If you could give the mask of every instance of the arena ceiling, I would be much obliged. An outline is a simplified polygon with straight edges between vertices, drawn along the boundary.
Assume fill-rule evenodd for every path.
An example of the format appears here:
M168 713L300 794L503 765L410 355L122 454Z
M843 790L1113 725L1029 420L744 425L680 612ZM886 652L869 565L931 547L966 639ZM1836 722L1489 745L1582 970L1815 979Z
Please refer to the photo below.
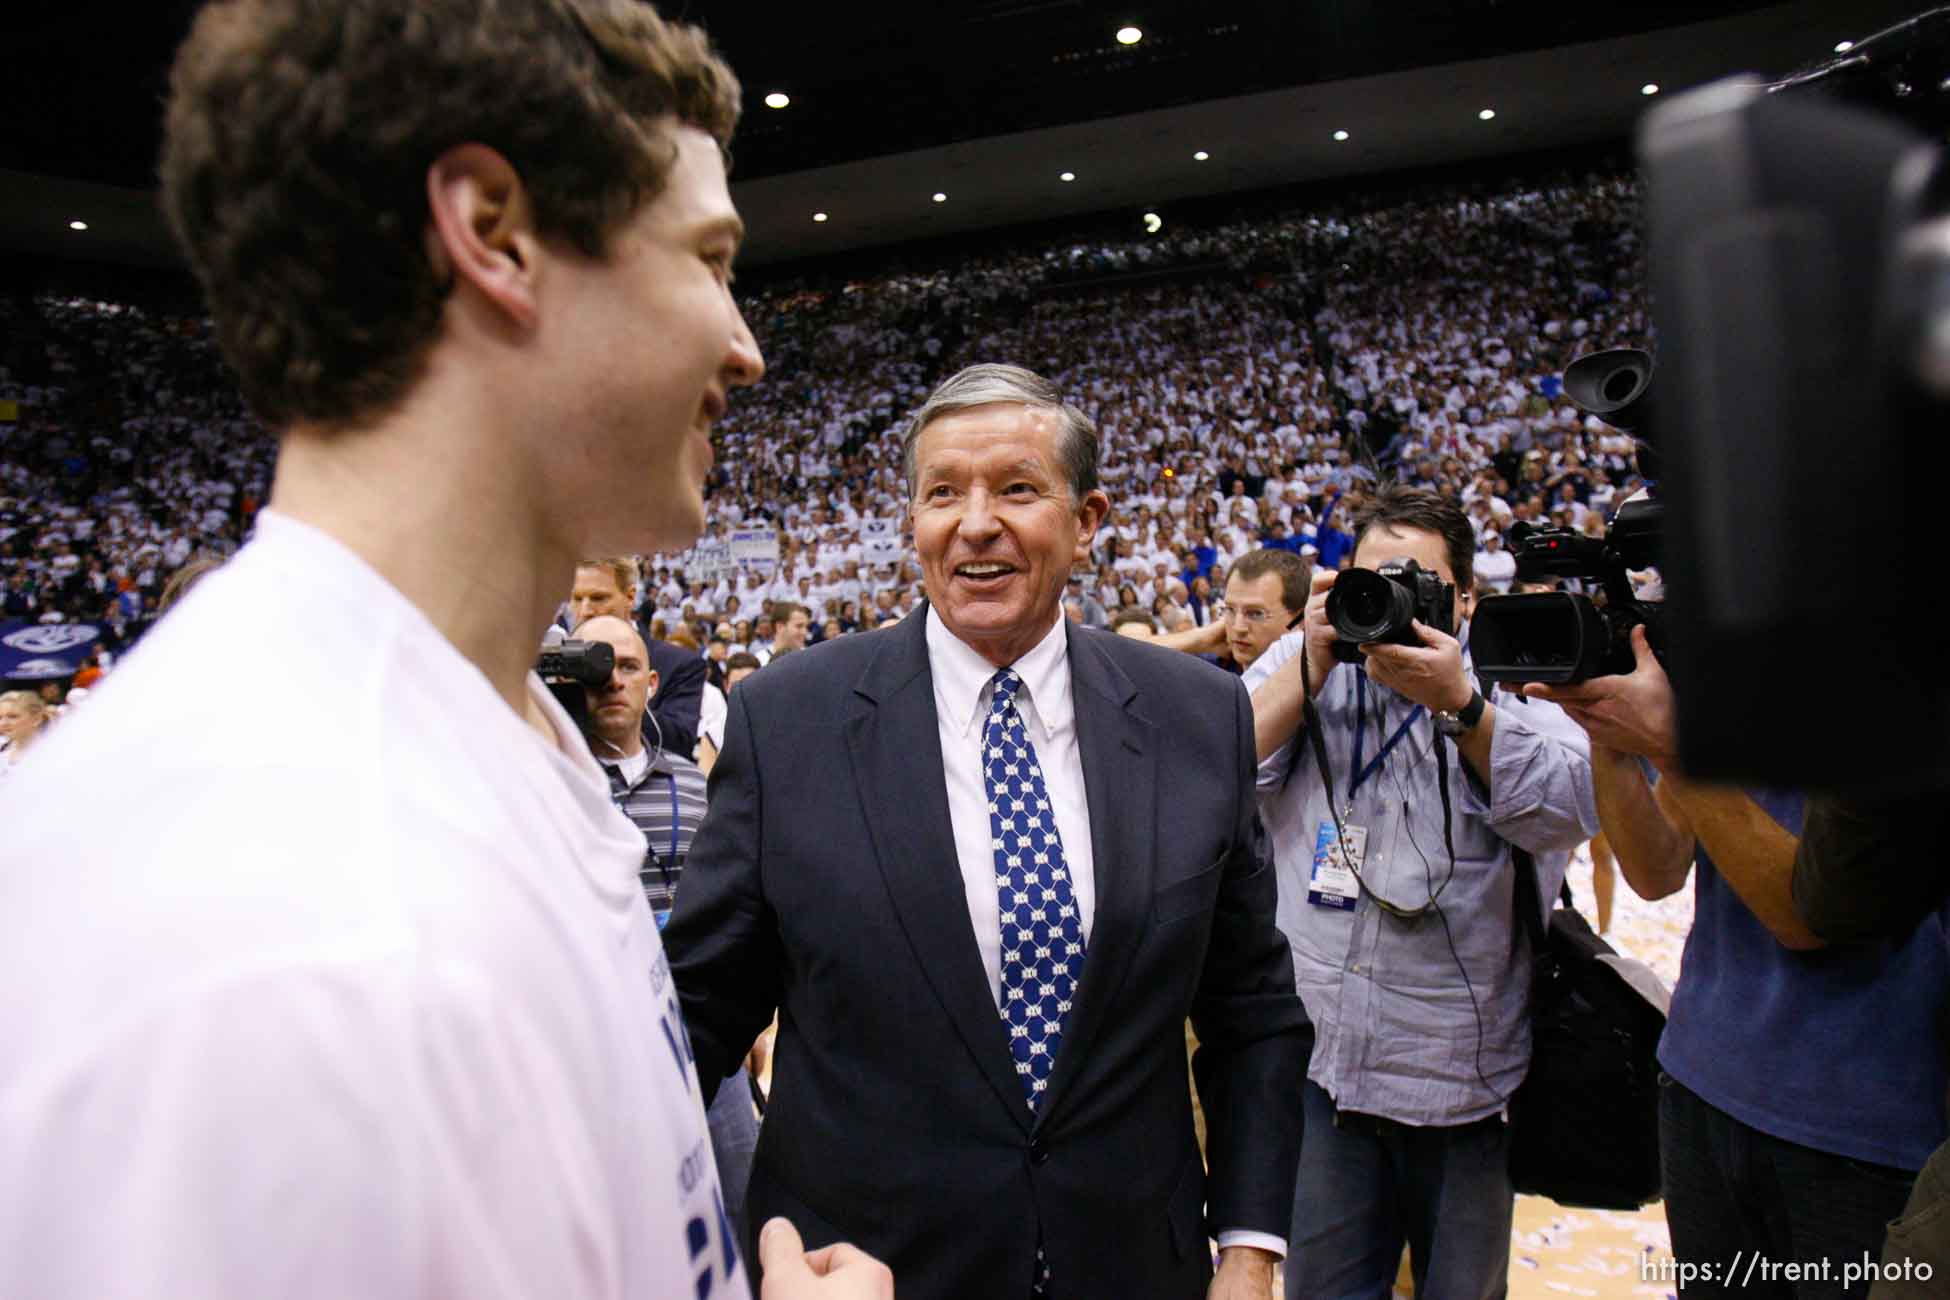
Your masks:
M1139 214L1228 193L1621 140L1647 102L1640 88L1656 83L1664 94L1744 70L1773 75L1810 63L1921 7L1875 0L1579 4L1494 0L910 0L904 4L665 0L663 12L705 24L741 74L749 105L735 145L734 195L751 229L746 263L760 265L1088 213ZM188 0L43 2L7 4L0 28L8 66L0 124L0 248L29 256L167 266L176 261L151 195L167 60L196 6ZM1144 33L1134 45L1116 38L1127 25ZM763 103L776 90L791 100L782 110Z

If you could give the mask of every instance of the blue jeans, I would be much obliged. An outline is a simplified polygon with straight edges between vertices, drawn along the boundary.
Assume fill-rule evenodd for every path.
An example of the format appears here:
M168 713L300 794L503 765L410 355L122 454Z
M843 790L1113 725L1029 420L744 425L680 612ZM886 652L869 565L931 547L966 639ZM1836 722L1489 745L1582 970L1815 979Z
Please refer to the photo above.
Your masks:
M1514 1198L1508 1172L1508 1133L1501 1116L1455 1127L1419 1127L1366 1116L1340 1114L1325 1091L1309 1080L1303 1087L1305 1126L1286 1270L1286 1295L1311 1300L1388 1300L1405 1243L1409 1248L1417 1300L1497 1300L1506 1295Z
M1667 1218L1676 1262L1712 1266L1722 1274L1737 1266L1741 1275L1694 1281L1679 1288L1687 1300L1727 1296L1748 1300L1857 1300L1868 1293L1868 1281L1842 1286L1843 1264L1881 1260L1887 1224L1901 1215L1916 1173L1839 1156L1772 1137L1717 1109L1673 1079L1661 1075L1660 1146ZM1825 1260L1829 1276L1795 1281L1763 1277L1759 1266L1815 1262Z
M706 1113L708 1131L727 1215L742 1253L749 1238L746 1233L746 1200L759 1126L746 1071L742 1067L720 1085Z

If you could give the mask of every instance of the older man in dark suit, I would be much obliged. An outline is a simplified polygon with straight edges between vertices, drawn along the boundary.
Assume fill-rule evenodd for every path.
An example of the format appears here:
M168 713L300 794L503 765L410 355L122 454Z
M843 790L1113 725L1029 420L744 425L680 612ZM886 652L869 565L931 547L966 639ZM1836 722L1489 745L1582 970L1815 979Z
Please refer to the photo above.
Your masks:
M1301 1123L1298 1095L1312 1039L1274 916L1275 884L1253 812L1253 728L1248 699L1235 680L1192 658L1076 626L1060 612L1064 585L1110 506L1097 486L1095 429L1044 381L1016 367L981 365L948 379L908 425L904 460L929 606L892 629L821 645L777 663L735 691L710 801L666 936L701 1077L724 1077L777 1009L776 1083L750 1181L750 1221L789 1216L812 1245L850 1239L892 1265L904 1300L1267 1297L1288 1226ZM1202 1045L1194 1067L1208 1124L1209 1178L1194 1139L1181 1026L1189 1013ZM1222 1246L1216 1279L1206 1244L1208 1224Z

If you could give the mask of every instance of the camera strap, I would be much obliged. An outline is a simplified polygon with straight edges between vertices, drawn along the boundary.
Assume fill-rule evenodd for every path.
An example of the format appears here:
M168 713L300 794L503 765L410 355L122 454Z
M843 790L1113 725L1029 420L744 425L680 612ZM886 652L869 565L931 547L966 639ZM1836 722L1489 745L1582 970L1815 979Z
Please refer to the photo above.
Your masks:
M1336 808L1332 776L1318 712L1314 704L1310 670L1302 652L1302 728L1307 735L1327 799L1327 811L1360 892L1370 898L1379 909L1398 920L1412 922L1437 909L1437 899L1454 875L1454 844L1449 844L1450 873L1438 887L1433 888L1427 902L1412 908L1402 907L1383 897L1366 883L1358 870L1353 870L1351 864L1356 855L1349 851L1346 836L1345 819ZM1445 842L1449 841L1451 813L1447 782L1447 766L1443 738L1438 734L1435 740L1439 769L1438 779L1443 806ZM1420 712L1419 705L1417 711L1376 757L1370 769L1376 768ZM1289 766L1289 776L1297 762Z
M1357 791L1382 765L1387 756L1406 736L1412 727L1427 711L1420 705L1416 704L1398 728L1381 747L1372 760L1364 766L1362 761L1365 733L1366 674L1357 665L1357 719L1353 738L1352 767L1354 771L1348 791L1348 802L1350 813ZM1382 702L1378 696L1377 709L1381 714Z

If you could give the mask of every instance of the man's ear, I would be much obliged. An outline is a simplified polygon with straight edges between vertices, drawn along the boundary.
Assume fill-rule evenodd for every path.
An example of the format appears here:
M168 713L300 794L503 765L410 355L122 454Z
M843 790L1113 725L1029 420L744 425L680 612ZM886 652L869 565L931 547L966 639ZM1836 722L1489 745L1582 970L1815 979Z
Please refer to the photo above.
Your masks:
M648 682L647 686L646 699L654 699L660 684L660 677L656 670L650 669L647 674Z
M1107 494L1100 489L1094 489L1085 495L1078 508L1079 535L1074 558L1080 562L1089 558L1091 543L1109 513L1110 503Z
M427 252L438 277L454 282L465 282L512 323L523 329L533 328L538 314L535 286L540 244L534 230L532 204L518 173L502 154L484 145L470 142L447 150L428 169L427 186L430 220L426 234Z

